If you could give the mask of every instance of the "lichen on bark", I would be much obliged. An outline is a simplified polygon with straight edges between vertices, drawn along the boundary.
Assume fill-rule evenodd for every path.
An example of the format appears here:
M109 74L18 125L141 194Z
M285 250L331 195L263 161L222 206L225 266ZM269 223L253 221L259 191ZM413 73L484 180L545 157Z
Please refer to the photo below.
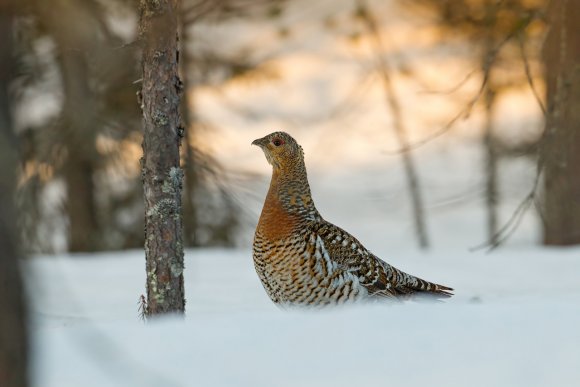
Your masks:
M143 57L142 61L143 71L141 99L143 114L143 147L142 172L144 188L145 210L145 239L147 302L147 314L155 314L171 312L184 312L185 305L183 281L183 255L181 205L182 176L179 153L181 121L179 111L181 87L177 71L178 67L177 42L177 0L142 0L140 29Z

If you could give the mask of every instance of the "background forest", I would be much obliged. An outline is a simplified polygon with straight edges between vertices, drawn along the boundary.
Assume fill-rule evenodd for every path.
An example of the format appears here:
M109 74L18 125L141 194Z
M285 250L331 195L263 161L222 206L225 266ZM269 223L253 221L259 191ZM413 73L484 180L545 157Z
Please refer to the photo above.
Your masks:
M241 226L250 225L254 214L248 214L243 191L252 186L256 168L249 163L242 141L279 127L320 143L324 138L354 154L364 154L371 143L385 144L373 152L391 155L364 162L387 163L401 157L408 179L416 182L411 199L417 213L415 221L421 245L427 245L423 192L415 158L422 146L461 134L482 143L480 195L486 199L488 233L481 238L495 244L502 221L496 211L501 202L500 170L504 159L527 157L551 178L564 174L572 184L574 172L557 168L576 152L562 148L573 129L549 121L560 115L556 100L571 104L569 79L575 53L574 33L565 34L565 22L556 5L551 13L543 1L419 1L390 3L342 2L309 6L277 1L183 2L180 16L181 76L185 86L182 117L188 133L181 153L186 176L183 196L186 246L234 245ZM142 191L138 163L141 141L141 115L136 95L140 88L140 63L137 24L139 3L118 1L31 3L17 7L15 30L16 76L11 86L21 163L18 190L20 219L29 250L38 252L115 250L143 246ZM564 200L572 204L574 193L564 187L548 189L542 197L533 181L534 195L528 201L543 215L545 244L578 244L578 228L563 226L577 223L578 212L559 204ZM336 163L336 156L327 150L315 157ZM575 113L563 105L567 123ZM558 27L547 29L549 17L558 22ZM338 77L315 74L325 69ZM366 142L362 134L376 138Z
M383 311L345 312L344 327L395 313L404 315L391 326L417 338L414 323L427 313L434 315L445 339L473 337L460 321L466 312L479 340L496 337L510 350L524 347L529 336L539 334L534 325L511 340L508 328L538 313L538 324L554 329L541 340L556 357L541 376L526 373L538 360L531 348L526 362L509 367L510 362L485 357L483 364L499 372L480 380L481 385L571 385L578 372L567 366L580 353L562 342L578 339L567 325L559 330L556 315L569 316L568 325L578 320L580 225L580 54L580 3L568 0L210 0L180 0L177 16L182 137L180 152L183 181L181 194L189 326L180 326L178 320L150 325L132 336L144 283L144 201L141 159L143 138L142 89L143 29L139 21L147 0L5 1L0 5L0 161L1 272L0 309L7 317L0 342L0 386L72 386L92 374L97 385L199 385L234 385L272 385L273 371L258 379L235 367L217 378L211 356L203 356L216 342L204 341L203 330L218 341L222 332L251 359L263 361L282 375L288 385L341 385L352 378L336 376L321 382L313 366L296 375L270 362L268 346L279 341L298 357L293 328L311 325L307 314L277 321L251 268L251 243L271 172L262 153L249 143L278 129L290 133L302 145L317 207L324 216L357 235L370 248L404 266L435 274L459 290L447 313L457 321L451 327L434 305ZM163 337L171 326L168 343L183 337L196 343L162 359L142 358L139 341L151 334ZM344 330L323 328L338 316L326 313L313 323L325 333L304 336L305 341L326 343ZM61 376L64 365L84 351L92 354L66 377ZM191 374L172 366L189 355L198 365ZM271 319L289 332L281 337L259 318ZM503 317L507 318L498 335L485 324ZM454 386L444 368L434 374L439 382ZM469 314L470 307L490 299L489 309ZM420 348L432 338L419 336L409 347ZM465 376L472 378L481 369L465 366ZM19 281L16 257L22 258L22 286ZM232 310L238 329L225 323ZM381 326L371 325L362 337L378 332ZM374 383L378 376L371 372L365 380ZM32 359L31 371L25 371L26 358ZM149 376L144 365L157 364ZM227 341L214 348L231 348Z

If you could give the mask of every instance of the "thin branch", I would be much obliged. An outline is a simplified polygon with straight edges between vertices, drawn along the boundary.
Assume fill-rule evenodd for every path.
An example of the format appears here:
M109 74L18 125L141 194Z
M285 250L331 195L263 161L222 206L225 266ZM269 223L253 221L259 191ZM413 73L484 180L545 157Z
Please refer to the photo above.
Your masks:
M471 70L463 79L454 86L446 90L424 90L420 91L420 94L452 94L454 93L466 84L473 76L475 74L481 69L477 68L474 68L476 69Z
M522 219L524 214L535 201L537 197L537 190L543 169L543 163L540 158L538 165L534 183L530 191L520 203L506 223L490 238L490 240L482 244L468 249L471 251L475 251L483 249L487 249L487 252L490 252L501 245L504 242L508 240L518 227Z
M543 160L540 154L533 186L530 191L520 203L506 223L496 232L491 234L488 241L483 244L470 249L472 251L478 250L486 247L488 253L493 250L509 239L517 229L525 213L531 205L536 203L537 190L543 169ZM521 33L525 28L525 26L517 35L519 45L524 63L526 74L531 87L545 115L545 110L536 92L531 75L528 62L525 53L523 41Z
M394 151L386 151L385 154L398 154L407 152L415 149L439 137L449 131L460 118L467 119L471 113L473 108L479 100L487 84L489 76L489 70L493 65L499 53L505 44L509 42L516 35L527 28L532 19L531 17L530 19L504 37L504 39L492 50L488 56L487 61L483 63L482 68L484 75L481 85L477 93L459 113L455 116L444 126L439 130L423 139Z
M543 212L537 202L537 192L544 166L544 154L540 151L534 183L530 191L520 203L503 227L494 234L490 236L488 241L481 245L469 249L473 251L485 248L490 252L509 239L517 229L526 211L534 204L543 222L545 221ZM523 27L518 30L516 35L528 83L545 117L547 117L546 110L538 93L535 87L524 45L523 32L533 18L532 16Z
M250 120L263 119L266 117L274 116L282 119L287 122L295 122L297 126L313 125L323 123L332 120L343 119L349 115L360 103L361 97L372 84L373 74L367 72L353 84L352 88L347 92L345 96L326 112L319 115L309 117L299 116L295 113L291 113L287 116L277 113L273 113L269 111L259 110L236 101L231 98L220 88L216 87L214 91L222 100L223 105L239 116Z
M437 131L428 136L423 139L393 151L385 151L384 154L396 155L414 150L439 137L450 130L459 119L467 119L470 115L474 107L482 95L488 80L488 76L487 72L484 76L482 83L477 93L467 104L464 108L460 111L445 125Z
M184 9L184 20L186 25L190 25L195 23L210 14L215 12L216 18L225 14L229 15L234 14L240 14L259 7L274 5L276 4L270 0L249 0L245 1L219 0L202 0Z
M198 3L193 5L182 11L183 15L183 21L184 27L194 24L216 10L222 5L222 1L216 0L203 0Z
M200 8L205 8L208 4L213 3L219 3L218 1L214 0L201 0L197 2L195 2L187 7L183 6L182 5L181 13L181 17L183 18L191 15L192 14L196 14Z
M547 112L543 102L535 86L531 72L529 62L525 51L524 40L522 34L518 34L518 43L521 55L522 60L524 65L525 72L528 83L537 102L545 118Z
M139 319L145 322L147 319L148 314L149 316L147 301L144 295L142 293L139 298L139 300L137 304L138 306L138 313Z
M478 250L485 249L490 252L499 246L508 239L515 231L518 227L525 212L530 206L533 201L533 193L529 193L516 209L510 218L498 232L493 235L490 241L484 243L484 244L470 248L469 250L473 252Z

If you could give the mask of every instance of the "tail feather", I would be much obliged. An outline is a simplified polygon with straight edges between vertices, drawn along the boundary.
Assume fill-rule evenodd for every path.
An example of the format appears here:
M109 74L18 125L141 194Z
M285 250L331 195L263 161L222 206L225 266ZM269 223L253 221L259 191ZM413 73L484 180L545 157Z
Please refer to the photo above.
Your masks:
M449 298L454 295L453 288L427 281L415 276L408 274L389 265L391 270L394 270L395 274L392 278L397 280L393 287L394 291L404 298L425 297L439 299Z
M424 296L438 298L449 298L454 295L453 288L426 281L420 278L412 276L407 274L406 276L411 278L405 283L400 284L400 287L405 289L404 293L408 293L411 297L416 296Z

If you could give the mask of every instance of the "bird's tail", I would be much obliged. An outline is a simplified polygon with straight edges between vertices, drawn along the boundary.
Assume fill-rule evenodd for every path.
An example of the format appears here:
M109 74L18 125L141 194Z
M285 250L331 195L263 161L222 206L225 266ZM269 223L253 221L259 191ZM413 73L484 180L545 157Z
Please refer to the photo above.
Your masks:
M402 293L407 293L411 296L424 296L438 298L448 298L454 295L453 288L442 285L436 284L408 274L406 273L402 273L403 280L396 289L400 289Z
M453 296L453 288L430 282L404 272L392 266L379 258L373 257L378 261L382 268L382 272L374 283L367 285L372 294L385 297L392 297L404 299L407 298L430 298L441 299Z

